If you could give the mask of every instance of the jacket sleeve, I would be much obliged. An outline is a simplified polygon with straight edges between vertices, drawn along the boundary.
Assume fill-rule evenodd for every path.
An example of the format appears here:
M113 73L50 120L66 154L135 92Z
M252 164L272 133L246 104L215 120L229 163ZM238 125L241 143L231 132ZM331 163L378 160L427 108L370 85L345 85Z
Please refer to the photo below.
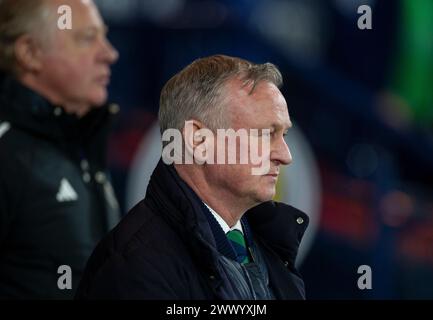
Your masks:
M6 236L9 224L9 221L7 208L6 203L7 201L6 194L3 177L1 175L1 171L0 174L0 246L3 242Z
M135 261L128 260L121 256L115 255L110 258L94 275L85 274L81 282L77 292L76 299L83 299L87 300L100 299L129 299L152 300L175 300L183 298L176 293L178 283L172 283L172 281L162 274L159 268L151 262L134 258ZM90 265L88 265L86 271L88 274Z
M3 157L0 156L0 246L4 242L7 235L9 231L12 217L11 206L11 202L13 201L9 184L7 178L7 171L9 170L8 166L7 161L3 161Z
M21 205L25 200L26 195L25 191L30 182L30 178L26 172L25 168L22 164L22 159L17 157L16 153L21 153L16 150L10 151L14 147L10 144L6 145L2 143L5 141L0 141L0 245L4 242L10 231L12 221L19 213Z

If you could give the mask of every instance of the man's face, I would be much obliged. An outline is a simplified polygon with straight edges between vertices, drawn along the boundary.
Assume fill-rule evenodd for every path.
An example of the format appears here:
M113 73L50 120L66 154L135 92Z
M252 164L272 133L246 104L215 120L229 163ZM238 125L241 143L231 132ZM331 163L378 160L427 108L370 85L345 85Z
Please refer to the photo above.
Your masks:
M53 33L42 50L41 59L40 81L57 95L57 100L63 105L86 109L104 104L107 99L107 87L110 77L110 65L117 60L118 54L106 39L106 28L96 7L91 0L51 0L47 2L55 18L52 23ZM57 26L57 20L61 15L56 13L60 5L69 5L72 10L72 29L60 30Z
M261 175L252 175L252 168L261 166L253 163L245 164L225 164L207 166L208 178L212 185L232 194L241 202L248 206L254 206L262 202L271 200L275 194L276 183L281 165L289 165L292 160L290 152L284 138L285 133L292 126L289 116L285 99L279 90L274 84L262 81L257 84L252 94L250 94L251 86L242 87L242 83L238 80L233 80L228 82L225 93L228 98L226 111L231 120L231 126L234 130L245 129L250 133L250 129L270 129L270 154L261 155L270 162L270 168L267 174ZM250 139L260 139L260 137L250 135ZM240 140L238 138L238 152Z

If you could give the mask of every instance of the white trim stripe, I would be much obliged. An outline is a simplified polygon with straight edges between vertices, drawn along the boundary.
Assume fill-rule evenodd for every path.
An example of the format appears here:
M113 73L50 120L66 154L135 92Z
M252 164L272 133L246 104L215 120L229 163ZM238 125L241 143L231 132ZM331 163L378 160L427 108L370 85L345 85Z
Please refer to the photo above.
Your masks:
M6 122L2 122L4 123L0 123L0 138L9 130L11 126L10 127L10 123Z

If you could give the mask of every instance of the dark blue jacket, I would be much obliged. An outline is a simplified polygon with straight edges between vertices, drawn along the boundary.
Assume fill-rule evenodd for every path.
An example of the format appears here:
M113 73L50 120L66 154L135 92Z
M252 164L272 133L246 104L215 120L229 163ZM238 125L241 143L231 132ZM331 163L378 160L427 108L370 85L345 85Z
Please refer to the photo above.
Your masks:
M227 259L218 250L218 246L208 220L202 210L202 204L194 193L180 178L172 166L167 166L160 161L151 178L145 199L136 205L121 222L98 246L91 257L77 292L77 299L96 299L100 298L119 299L241 299L245 297L240 293L239 283L229 275L231 267L227 267ZM300 242L308 223L308 216L293 207L281 203L266 202L248 211L244 216L247 220L256 246L260 252L268 273L270 290L277 299L301 299L305 298L303 281L295 268L295 260Z

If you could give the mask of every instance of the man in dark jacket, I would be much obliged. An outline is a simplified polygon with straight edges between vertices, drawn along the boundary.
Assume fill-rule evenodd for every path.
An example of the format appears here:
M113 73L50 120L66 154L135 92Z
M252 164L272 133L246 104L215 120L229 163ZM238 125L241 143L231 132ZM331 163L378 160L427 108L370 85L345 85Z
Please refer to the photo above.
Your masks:
M87 260L99 240L117 223L120 218L117 201L107 176L105 154L107 136L112 119L118 108L114 105L105 105L110 66L117 58L117 52L110 46L105 36L105 28L96 8L91 1L59 0L1 0L0 5L0 245L0 298L22 299L57 298L73 298ZM73 30L57 29L58 9L59 5L69 5L73 12L72 21Z
M291 126L285 100L278 88L282 83L281 74L273 64L255 64L241 59L218 55L197 60L168 81L161 93L159 118L164 146L162 157L151 178L144 200L135 206L118 226L99 244L89 261L76 296L83 299L104 298L119 299L304 299L305 295L303 282L295 267L295 261L299 244L308 224L308 216L293 207L272 201L280 166L291 163L291 156L283 136ZM260 162L253 161L251 147L261 145ZM221 136L221 128L229 128L236 133L234 139L230 134ZM242 161L245 150L249 150L247 163ZM237 161L226 163L226 154ZM236 148L230 148L230 139ZM231 130L223 130L225 134Z

